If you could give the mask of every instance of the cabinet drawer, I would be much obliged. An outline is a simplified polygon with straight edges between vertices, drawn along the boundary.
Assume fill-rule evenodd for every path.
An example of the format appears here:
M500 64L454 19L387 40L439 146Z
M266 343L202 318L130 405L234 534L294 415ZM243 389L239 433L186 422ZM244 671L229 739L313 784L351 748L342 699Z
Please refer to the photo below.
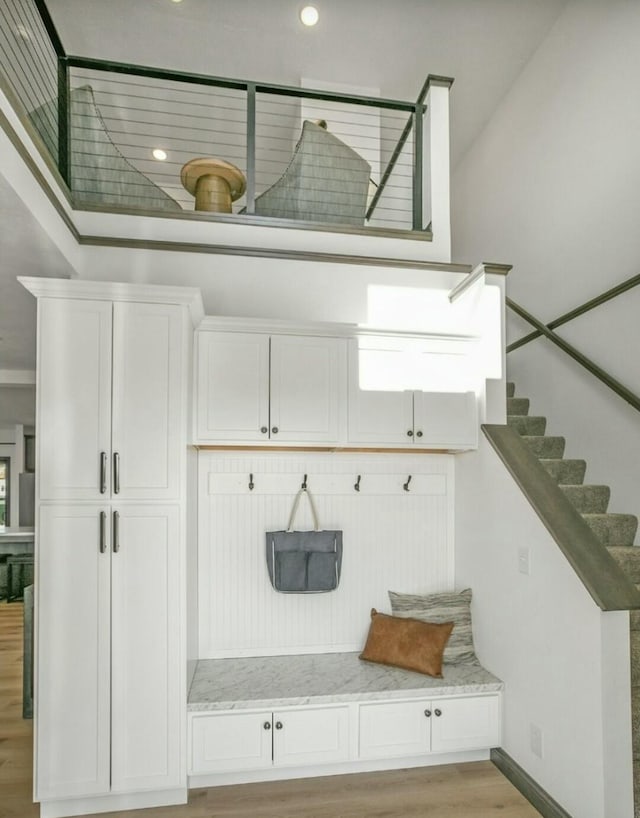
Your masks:
M194 775L206 773L233 771L268 767L272 766L272 711L246 713L228 713L197 715L191 717L189 774Z

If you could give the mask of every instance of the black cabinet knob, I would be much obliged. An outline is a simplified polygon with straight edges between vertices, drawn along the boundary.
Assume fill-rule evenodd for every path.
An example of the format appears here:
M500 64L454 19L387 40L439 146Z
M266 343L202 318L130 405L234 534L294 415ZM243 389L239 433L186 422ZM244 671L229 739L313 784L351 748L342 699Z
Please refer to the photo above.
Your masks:
M262 434L267 434L268 432L268 427L264 426L262 426L260 430Z
M407 432L407 436L412 437L413 437L413 432L412 430L408 430Z
M283 727L283 726L282 722L278 721L277 721L275 725L275 726L277 730L281 730Z
M421 438L423 436L423 432L422 431L418 431L417 433L417 437Z
M269 721L265 721L263 725L264 730L268 730L267 731L271 729L271 724Z
M278 427L277 426L273 426L271 431L272 431L273 434L277 434L279 431Z
M435 715L436 717L440 717L442 715L442 711L439 709L435 709Z
M428 718L432 717L431 716L431 710L427 709L424 711L424 715Z

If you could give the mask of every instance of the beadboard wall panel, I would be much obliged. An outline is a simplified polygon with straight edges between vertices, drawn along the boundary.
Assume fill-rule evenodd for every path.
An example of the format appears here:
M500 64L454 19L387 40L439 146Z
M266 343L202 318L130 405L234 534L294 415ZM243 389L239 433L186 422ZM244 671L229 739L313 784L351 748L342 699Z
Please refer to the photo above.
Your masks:
M199 452L199 512L198 589L199 658L361 650L366 635L372 606L389 613L388 590L416 593L452 589L454 578L453 522L454 461L451 455L348 454L344 453L249 453ZM269 581L265 551L265 531L286 529L293 500L305 475L317 507L321 528L344 530L344 550L340 585L336 591L322 594L282 594L275 591ZM303 496L294 528L311 529L313 524L308 504ZM360 491L353 488L360 474ZM409 476L408 491L403 488ZM250 476L255 487L249 489Z

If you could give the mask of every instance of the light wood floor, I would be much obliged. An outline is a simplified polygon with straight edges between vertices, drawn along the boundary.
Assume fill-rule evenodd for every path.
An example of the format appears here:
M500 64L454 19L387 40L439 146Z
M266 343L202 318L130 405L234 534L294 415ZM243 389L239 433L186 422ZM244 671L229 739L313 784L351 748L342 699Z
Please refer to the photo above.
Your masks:
M297 818L495 818L539 818L539 814L512 786L489 761L472 764L449 765L415 770L408 770L194 790L186 806L113 813L120 818ZM37 818L39 810L31 801L32 725L21 718L22 604L0 602L0 818Z

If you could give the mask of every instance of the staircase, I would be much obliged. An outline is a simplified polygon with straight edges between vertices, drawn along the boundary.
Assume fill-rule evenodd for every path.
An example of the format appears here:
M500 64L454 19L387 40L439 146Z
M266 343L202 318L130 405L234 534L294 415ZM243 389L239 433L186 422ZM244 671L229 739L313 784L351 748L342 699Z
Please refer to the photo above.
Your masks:
M529 399L515 396L514 383L507 383L507 424L520 434L546 470L556 481L563 492L634 584L640 586L640 548L634 545L639 520L633 515L607 513L611 490L608 486L583 484L587 465L584 460L564 459L565 438L545 435L546 417L529 415ZM630 613L631 679L634 768L634 786L635 818L640 818L640 611L634 611Z

